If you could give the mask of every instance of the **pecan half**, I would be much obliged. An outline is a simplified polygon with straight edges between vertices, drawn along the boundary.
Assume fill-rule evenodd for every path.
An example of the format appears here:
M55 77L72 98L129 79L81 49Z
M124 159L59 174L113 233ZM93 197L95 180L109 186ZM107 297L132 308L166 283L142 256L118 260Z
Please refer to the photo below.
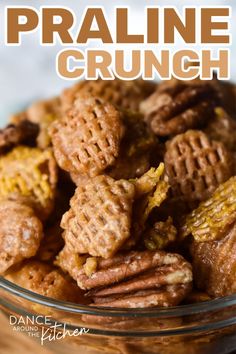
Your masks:
M191 266L181 255L167 253L160 251L153 252L149 251L138 252L134 251L122 254L106 260L98 259L97 264L97 269L89 278L82 267L78 272L76 278L78 285L83 289L91 289L86 296L90 297L97 306L120 307L128 308L143 307L166 306L174 306L181 302L191 288L192 276Z
M180 83L180 84L166 89L165 91L156 89L158 90L140 105L141 111L145 116L146 120L155 134L161 136L171 136L185 132L189 129L202 127L209 119L214 118L214 100L216 95L214 90L211 85L194 85L190 86Z
M137 308L160 307L167 307L176 306L184 299L191 289L190 283L186 284L168 285L160 289L148 290L141 290L131 294L125 295L121 293L116 296L110 296L106 297L100 296L93 296L94 305L98 307L107 307L130 308ZM142 279L139 280L142 282Z
M95 259L97 265L89 275L86 271L86 264L89 258L82 257L65 247L60 253L57 259L56 264L71 275L81 289L86 290L90 290L87 294L88 298L92 299L96 306L133 307L174 306L181 302L191 289L192 277L191 265L181 256L177 254L172 254L161 251L141 251L135 251L119 254L111 258L105 260L100 258Z

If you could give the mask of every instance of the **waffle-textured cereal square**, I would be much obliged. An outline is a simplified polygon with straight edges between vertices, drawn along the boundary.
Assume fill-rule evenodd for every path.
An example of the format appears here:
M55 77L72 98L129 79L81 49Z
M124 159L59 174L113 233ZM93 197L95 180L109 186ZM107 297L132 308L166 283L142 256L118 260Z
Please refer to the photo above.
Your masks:
M109 176L101 175L88 180L83 184L77 187L75 194L70 203L71 209L63 216L61 225L64 230L64 238L67 245L76 252L83 254L89 253L92 256L100 256L106 258L110 257L118 251L130 236L131 220L133 203L135 192L135 187L131 182L124 180L116 181Z
M182 200L189 205L203 201L210 197L211 195L219 185L229 179L233 174L233 158L231 154L221 142L210 140L204 132L191 130L183 134L178 135L167 143L167 150L164 158L165 164L166 172L171 188L172 197Z
M74 174L87 174L91 176L97 175L114 163L119 153L120 143L123 133L123 127L120 114L111 104L105 103L98 98L90 96L81 96L76 100L72 109L61 119L54 122L50 128L50 134L52 138L53 147L56 159L60 167L65 170Z

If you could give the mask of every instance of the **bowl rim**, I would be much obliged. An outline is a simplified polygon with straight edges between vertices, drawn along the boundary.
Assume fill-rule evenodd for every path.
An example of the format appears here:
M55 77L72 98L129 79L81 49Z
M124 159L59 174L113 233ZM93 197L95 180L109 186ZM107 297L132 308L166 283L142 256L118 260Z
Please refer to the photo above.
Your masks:
M82 314L108 317L125 317L129 318L138 317L166 318L171 317L188 316L201 313L225 309L225 308L236 305L236 294L228 296L194 304L189 304L166 308L146 308L128 309L120 308L102 307L91 306L58 300L41 295L21 287L1 277L0 278L0 288L11 294L37 304L74 314ZM0 302L1 304L2 299L1 297Z

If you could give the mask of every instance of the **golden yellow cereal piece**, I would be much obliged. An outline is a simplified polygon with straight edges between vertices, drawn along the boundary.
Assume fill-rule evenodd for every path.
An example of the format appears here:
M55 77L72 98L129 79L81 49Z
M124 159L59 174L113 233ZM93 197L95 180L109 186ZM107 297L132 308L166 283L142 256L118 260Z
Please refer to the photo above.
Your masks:
M200 242L211 241L221 238L227 230L229 226L235 222L236 218L236 175L224 183L220 185L210 199L206 201L201 203L200 206L189 215L188 215L182 228L181 236L185 237L192 234L196 242Z
M153 227L149 230L147 232L145 235L144 243L147 249L152 250L162 250L166 248L169 244L175 241L177 233L177 231L174 225L173 226L173 221L171 217L170 217L164 222L160 221L160 222L155 223Z
M133 230L135 238L140 236L146 227L146 222L150 214L154 208L159 207L162 203L167 197L169 186L168 182L161 180L161 178L164 172L164 165L165 164L161 163L158 168L152 168L140 178L130 181L135 185L136 191L136 197L137 199L134 207L133 218Z
M42 151L37 148L30 148L22 146L18 146L6 155L0 158L0 198L8 198L16 200L21 199L33 206L38 210L42 211L43 214L48 214L51 210L54 198L57 179L57 170L55 161L51 150Z
M160 180L160 179L164 172L164 163L160 163L160 164L157 169L153 167L142 176L140 177L141 178L129 180L135 185L136 191L136 196L141 196L151 192L157 185Z
M155 190L154 190L153 194L149 195L146 200L146 206L143 217L145 221L146 221L148 217L151 212L155 207L159 207L162 203L167 197L168 189L169 191L169 186L167 182L165 181L159 181L156 186Z

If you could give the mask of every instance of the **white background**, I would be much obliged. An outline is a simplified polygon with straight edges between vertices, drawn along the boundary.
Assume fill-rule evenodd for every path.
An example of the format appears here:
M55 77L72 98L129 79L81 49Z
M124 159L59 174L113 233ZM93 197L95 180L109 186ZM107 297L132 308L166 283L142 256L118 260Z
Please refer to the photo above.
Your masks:
M236 15L236 0L210 0L206 1L190 0L186 1L176 0L117 0L113 1L109 0L87 0L46 0L42 1L38 0L0 0L0 104L0 125L3 125L9 114L21 109L26 105L34 100L54 95L60 92L63 87L68 86L68 82L57 77L55 67L55 61L56 55L61 48L59 44L53 47L40 47L38 33L28 35L23 38L22 45L18 47L9 47L5 46L3 41L4 35L4 10L5 6L14 5L22 6L27 5L33 6L38 8L42 5L66 6L74 10L79 22L80 16L86 6L104 6L111 24L114 24L113 15L115 6L130 6L131 18L131 31L142 31L143 25L144 7L150 5L162 5L177 6L180 10L185 5L202 5L206 6L231 5L233 9L231 24L231 32L234 38L236 34ZM236 66L235 62L236 54L236 46L233 40L231 55L232 59L231 70L231 75L232 79L236 80ZM183 41L176 44L179 48L183 47ZM94 43L89 44L94 47Z

